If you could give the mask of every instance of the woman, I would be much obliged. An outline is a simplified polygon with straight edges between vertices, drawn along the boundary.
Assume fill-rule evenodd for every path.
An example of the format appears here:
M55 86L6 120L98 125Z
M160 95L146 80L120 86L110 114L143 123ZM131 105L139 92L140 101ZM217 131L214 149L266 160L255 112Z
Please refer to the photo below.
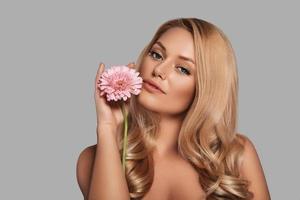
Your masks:
M126 199L161 200L232 199L257 199L262 200L271 199L258 155L252 142L245 136L236 132L237 118L238 77L234 52L229 41L223 32L216 26L206 21L195 18L180 18L167 21L161 25L150 42L142 51L137 61L137 65L129 64L128 67L134 67L140 74L144 81L142 90L139 95L131 97L127 108L129 113L128 142L127 150L126 171L124 176L121 161L122 150L123 117L119 106L106 102L105 98L100 96L95 84L95 97L97 116L97 144L84 149L79 156L77 166L77 175L78 183L85 199ZM96 76L96 81L105 68L101 63ZM154 84L161 89L155 90L150 83Z

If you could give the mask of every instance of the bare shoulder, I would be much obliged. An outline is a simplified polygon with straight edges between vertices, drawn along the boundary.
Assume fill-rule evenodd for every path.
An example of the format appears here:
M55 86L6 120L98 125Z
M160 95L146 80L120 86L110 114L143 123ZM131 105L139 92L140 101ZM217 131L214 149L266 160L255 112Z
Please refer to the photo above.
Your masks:
M242 160L242 164L240 170L242 175L246 176L250 173L252 172L247 170L258 170L258 169L262 170L262 168L258 153L254 144L247 136L240 133L238 135L237 133L238 139L243 147Z
M77 161L76 170L77 181L81 191L84 197L87 198L89 188L90 184L91 177L93 169L94 158L95 158L96 145L91 145L93 146L89 146L82 150L81 153L80 153Z
M241 177L249 181L250 182L249 189L254 195L254 199L258 199L269 200L270 196L268 188L263 169L258 153L254 144L248 137L244 135L239 133L238 137L241 141L244 148L244 150L242 156L242 162L240 170Z

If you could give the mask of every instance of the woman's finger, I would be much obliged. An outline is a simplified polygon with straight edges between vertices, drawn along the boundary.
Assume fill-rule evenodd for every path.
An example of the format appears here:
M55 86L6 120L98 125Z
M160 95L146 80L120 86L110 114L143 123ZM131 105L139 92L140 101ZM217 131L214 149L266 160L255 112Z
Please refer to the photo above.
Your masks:
M105 67L103 63L101 62L99 65L96 75L95 80L95 93L97 90L97 85L99 84L97 84L99 80L100 76L104 70Z
M127 66L131 68L134 68L135 64L136 63L132 62L127 65Z
M99 65L96 75L96 81L97 79L101 74L103 72L104 64L101 62Z

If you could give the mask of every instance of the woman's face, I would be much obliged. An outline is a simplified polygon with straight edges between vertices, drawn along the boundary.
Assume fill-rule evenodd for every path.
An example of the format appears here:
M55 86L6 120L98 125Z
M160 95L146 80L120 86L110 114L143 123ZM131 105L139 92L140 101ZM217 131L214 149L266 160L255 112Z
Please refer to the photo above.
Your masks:
M142 61L139 72L144 81L150 80L156 83L165 92L163 93L152 92L147 89L146 83L144 82L141 93L137 97L140 104L149 110L163 114L169 115L180 114L188 108L194 98L195 90L195 81L196 69L194 55L193 39L191 34L189 32L182 28L175 27L168 30L156 41ZM191 59L191 62L180 57L181 56Z

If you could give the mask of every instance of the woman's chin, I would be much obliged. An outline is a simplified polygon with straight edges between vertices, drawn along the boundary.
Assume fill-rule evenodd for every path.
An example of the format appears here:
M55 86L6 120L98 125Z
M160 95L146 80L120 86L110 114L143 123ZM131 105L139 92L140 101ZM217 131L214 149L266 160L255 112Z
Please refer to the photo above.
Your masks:
M146 109L149 110L156 112L157 111L161 110L161 108L162 102L159 102L157 97L150 95L152 94L148 94L145 92L146 93L141 92L138 96L137 98L137 102Z

